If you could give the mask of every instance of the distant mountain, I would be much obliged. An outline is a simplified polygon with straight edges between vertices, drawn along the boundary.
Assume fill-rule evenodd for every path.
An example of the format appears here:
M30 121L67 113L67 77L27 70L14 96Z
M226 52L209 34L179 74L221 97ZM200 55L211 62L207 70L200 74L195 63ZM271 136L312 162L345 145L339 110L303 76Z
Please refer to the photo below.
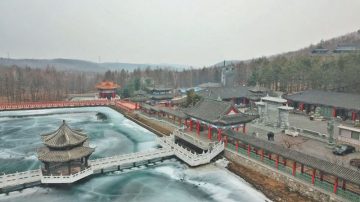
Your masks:
M310 45L301 49L298 50L281 53L268 56L265 57L271 60L276 57L279 56L290 58L301 56L308 56L312 54L311 51L314 49L321 48L328 49L330 53L331 52L335 49L340 46L355 46L359 47L360 45L360 30L353 32L340 36L325 40L321 40L319 43ZM225 66L227 66L233 64L235 65L242 62L245 63L249 63L253 60L251 59L247 59L249 60L226 60L225 62ZM209 67L220 67L224 66L224 61L219 62Z
M53 67L58 70L67 71L75 71L98 72L100 73L109 70L116 71L114 70L121 71L122 68L129 71L133 71L137 68L144 69L148 67L153 69L158 68L170 68L176 70L181 70L189 68L191 66L172 64L145 64L123 63L96 63L88 61L83 60L71 59L61 59L63 58L55 59L16 59L0 58L0 66L11 66L15 65L23 68L27 67L44 69L48 67Z

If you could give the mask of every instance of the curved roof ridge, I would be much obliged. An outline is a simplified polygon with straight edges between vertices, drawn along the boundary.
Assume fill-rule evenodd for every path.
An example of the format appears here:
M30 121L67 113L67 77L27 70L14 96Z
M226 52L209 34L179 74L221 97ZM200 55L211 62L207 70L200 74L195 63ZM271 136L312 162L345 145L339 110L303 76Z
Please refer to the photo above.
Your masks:
M87 135L80 132L72 129L66 124L65 120L64 120L61 126L55 131L54 132L43 135L42 134L42 139L45 145L56 148L62 148L68 146L73 146L78 145L86 141L88 137L87 136Z

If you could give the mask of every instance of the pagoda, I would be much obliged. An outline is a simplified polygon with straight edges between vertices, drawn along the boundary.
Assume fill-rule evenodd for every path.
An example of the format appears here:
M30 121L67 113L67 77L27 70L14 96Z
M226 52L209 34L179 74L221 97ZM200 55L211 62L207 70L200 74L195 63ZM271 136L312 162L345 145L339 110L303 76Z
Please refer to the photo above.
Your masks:
M116 89L119 88L119 85L114 82L110 81L102 81L96 85L97 90L98 88L99 94L99 98L103 98L110 99L115 98L116 94Z
M89 156L93 153L95 149L90 147L86 146L88 137L87 135L77 130L72 129L68 126L64 120L61 126L55 131L41 136L42 141L45 146L38 149L38 158L43 164L42 171L43 175L70 175L81 171L89 167L88 162Z

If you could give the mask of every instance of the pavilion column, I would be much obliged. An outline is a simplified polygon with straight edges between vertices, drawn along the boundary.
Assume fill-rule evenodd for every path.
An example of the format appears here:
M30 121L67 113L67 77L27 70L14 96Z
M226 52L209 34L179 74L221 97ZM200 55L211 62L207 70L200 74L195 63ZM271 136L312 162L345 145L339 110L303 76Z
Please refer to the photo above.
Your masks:
M247 153L250 158L251 147L250 144L248 144Z
M190 131L192 131L193 126L193 122L191 118L190 120Z
M276 160L275 164L277 169L278 169L279 161L279 155L276 155Z
M312 183L314 186L315 182L316 169L313 169L312 172Z
M346 188L346 180L343 179L342 189L345 190Z
M304 171L304 164L301 164L301 172L303 175Z
M218 128L218 141L221 141L222 137L222 132L221 128Z
M336 194L337 193L338 181L338 177L336 177L334 184L334 191L332 191Z
M200 123L198 120L196 123L196 128L197 134L199 137L200 133Z
M352 121L355 121L357 117L356 116L356 112L352 112Z
M336 108L334 107L332 112L332 116L335 117L336 117Z
M283 164L285 168L287 164L287 160L285 159L283 159Z
M246 131L246 124L244 122L243 127L243 131L242 131L245 135Z
M293 162L292 175L295 176L296 174L296 161Z
M85 159L85 167L88 167L88 160L89 156L86 156Z
M70 176L71 174L71 162L69 160L68 165L68 172Z
M268 159L271 160L272 158L272 154L270 152L268 155Z
M212 129L211 125L208 125L208 139L210 139L211 141L212 137Z
M239 126L237 126L236 129L237 132L239 132Z

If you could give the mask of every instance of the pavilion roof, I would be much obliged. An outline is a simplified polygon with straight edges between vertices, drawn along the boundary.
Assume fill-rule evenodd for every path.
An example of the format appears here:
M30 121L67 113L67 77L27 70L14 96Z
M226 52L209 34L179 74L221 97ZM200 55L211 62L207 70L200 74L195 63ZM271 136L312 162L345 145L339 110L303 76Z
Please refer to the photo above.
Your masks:
M38 152L38 158L40 161L47 162L67 162L72 160L76 160L86 156L88 156L94 152L95 150L94 148L79 146L80 147L75 147L69 150L52 150L47 147L43 147L38 149L37 154Z
M184 113L191 117L216 125L232 125L250 122L259 117L256 115L249 115L239 112L237 108L230 102L220 101L219 100L207 99L205 98L200 101L194 106L190 108L184 110ZM229 113L232 109L235 113L230 115Z
M345 93L314 90L309 90L305 91L285 96L287 97L285 98L292 101L306 103L316 105L320 105L333 107L346 109L353 110L360 110L360 95L356 94Z
M359 172L324 160L290 149L284 147L268 141L261 139L248 135L241 135L235 134L235 132L231 130L228 130L224 132L233 138L241 140L240 141L251 145L282 156L287 159L293 160L300 163L305 165L322 171L329 174L354 183L360 186L360 177Z
M119 86L119 85L114 82L110 81L103 81L101 82L97 84L96 83L96 87L97 89L106 90L110 90L115 89L121 86Z
M212 99L219 99L217 98L224 99L229 99L236 98L247 97L249 92L248 93L249 87L247 86L240 86L236 87L225 87L209 88L208 90L202 91L199 94L204 97Z
M66 124L65 119L62 124L56 131L46 134L42 135L42 140L46 146L53 148L64 148L64 147L80 145L81 144L87 140L87 135L78 131L72 129Z

